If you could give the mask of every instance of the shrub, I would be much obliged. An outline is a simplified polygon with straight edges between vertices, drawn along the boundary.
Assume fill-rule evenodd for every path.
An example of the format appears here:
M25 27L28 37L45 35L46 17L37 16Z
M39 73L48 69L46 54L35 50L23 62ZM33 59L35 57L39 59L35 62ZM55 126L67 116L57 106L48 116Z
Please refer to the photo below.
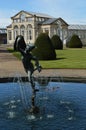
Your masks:
M45 33L41 33L36 40L35 43L36 48L32 51L33 55L34 55L40 60L52 60L56 59L56 54L52 44L51 40L47 34Z
M58 35L53 35L53 37L51 39L52 43L54 47L54 49L63 49L63 45L62 41Z
M70 48L82 48L82 43L80 39L77 35L73 35L70 40L68 46Z

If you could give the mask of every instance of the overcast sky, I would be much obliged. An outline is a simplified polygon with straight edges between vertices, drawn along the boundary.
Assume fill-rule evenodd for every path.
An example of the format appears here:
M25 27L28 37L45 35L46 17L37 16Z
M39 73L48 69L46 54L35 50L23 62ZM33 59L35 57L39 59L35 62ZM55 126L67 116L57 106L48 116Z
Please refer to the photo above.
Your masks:
M17 13L22 10L28 11L32 12L43 13L50 15L56 18L60 17L64 19L68 24L85 24L86 26L86 0L1 0L0 3L0 27L4 27L8 26L11 22L11 21L10 17L14 16Z

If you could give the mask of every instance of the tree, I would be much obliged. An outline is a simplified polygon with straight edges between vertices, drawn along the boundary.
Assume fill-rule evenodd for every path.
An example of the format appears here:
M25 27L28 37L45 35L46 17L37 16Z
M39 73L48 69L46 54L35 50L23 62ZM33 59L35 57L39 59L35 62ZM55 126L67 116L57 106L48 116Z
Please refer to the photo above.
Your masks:
M58 35L53 35L53 37L51 39L52 43L54 47L54 49L63 49L63 45L62 41Z
M32 51L33 55L36 55L34 56L38 57L39 60L52 60L56 59L56 54L52 44L51 40L47 34L45 33L41 33L36 40L35 43L36 48Z

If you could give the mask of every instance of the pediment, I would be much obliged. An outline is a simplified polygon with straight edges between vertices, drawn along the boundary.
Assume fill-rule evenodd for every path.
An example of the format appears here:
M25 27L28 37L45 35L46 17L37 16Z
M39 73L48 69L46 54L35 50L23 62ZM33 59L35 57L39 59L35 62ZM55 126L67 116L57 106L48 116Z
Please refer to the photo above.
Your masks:
M62 18L58 18L56 22L59 26L60 25L68 26L68 25Z
M32 17L33 15L25 11L21 11L12 17L10 18L13 19L17 19L21 17L21 16L24 17Z

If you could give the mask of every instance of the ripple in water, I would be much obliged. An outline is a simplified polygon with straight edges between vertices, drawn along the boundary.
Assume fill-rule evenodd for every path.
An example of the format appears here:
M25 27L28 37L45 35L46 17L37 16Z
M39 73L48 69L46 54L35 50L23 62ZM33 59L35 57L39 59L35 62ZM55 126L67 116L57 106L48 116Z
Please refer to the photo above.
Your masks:
M11 111L7 112L7 114L8 118L12 119L16 117L16 112L12 111Z

